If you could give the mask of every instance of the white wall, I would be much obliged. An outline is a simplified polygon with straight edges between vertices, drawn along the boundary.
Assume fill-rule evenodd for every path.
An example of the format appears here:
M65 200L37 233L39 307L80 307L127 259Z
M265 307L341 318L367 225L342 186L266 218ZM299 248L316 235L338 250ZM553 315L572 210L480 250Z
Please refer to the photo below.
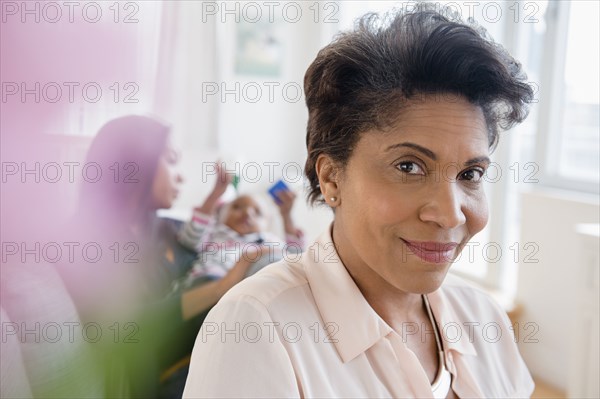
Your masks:
M577 330L583 327L575 323L575 317L579 291L585 270L579 258L580 244L574 226L579 223L599 223L599 212L598 197L585 195L539 189L522 195L522 218L521 237L522 243L533 242L539 246L539 251L535 256L539 263L520 263L519 276L516 301L524 307L521 322L520 350L532 374L561 389L567 391L571 351ZM530 336L540 342L525 342L525 337L532 333L533 329L524 332L522 325L527 322L536 323L539 328L538 332Z
M206 74L188 74L195 89L195 103L199 111L207 107L214 107L216 114L210 116L216 119L214 131L191 129L183 133L179 132L183 159L182 170L187 181L173 213L183 215L193 206L201 202L211 188L214 181L214 175L202 172L211 170L206 164L219 160L227 162L229 168L239 170L242 176L241 191L265 196L268 188L283 177L298 195L293 214L298 226L304 230L308 244L323 231L332 219L332 213L327 209L313 209L306 205L304 183L301 175L306 157L306 147L305 143L307 116L303 87L304 74L320 48L331 39L331 25L315 23L310 3L301 3L304 16L294 23L278 17L272 25L282 48L281 69L279 76L257 76L236 74L234 67L236 47L236 25L233 16L227 16L225 23L217 20L216 27L217 44L215 50L217 70L212 79ZM206 140L192 139L192 135L207 135L214 138L214 144ZM274 230L280 233L281 227L279 221L275 219ZM212 95L207 91L217 85L219 93ZM261 99L256 100L258 87ZM278 213L273 205L271 214ZM201 141L206 145L195 145ZM270 86L273 90L270 98Z

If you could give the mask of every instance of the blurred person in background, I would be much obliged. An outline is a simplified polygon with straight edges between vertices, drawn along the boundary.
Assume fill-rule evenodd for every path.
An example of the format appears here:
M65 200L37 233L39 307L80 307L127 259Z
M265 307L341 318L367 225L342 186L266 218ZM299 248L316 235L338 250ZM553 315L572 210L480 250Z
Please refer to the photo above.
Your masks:
M222 197L233 178L233 174L229 174L218 164L216 165L217 177L213 189L202 204L194 209L193 216L185 225L179 233L179 240L181 244L199 253L199 257L186 277L182 282L184 286L192 286L198 281L220 279L243 258L252 266L247 275L252 274L267 265L290 255L301 253L304 247L303 233L294 223L291 213L296 196L290 189L282 189L275 192L276 202L284 224L285 242L274 234L266 231L266 217L264 208L255 197L247 194L238 196L230 202L223 202Z
M15 367L11 383L3 383L2 393L31 392L34 397L155 397L181 395L185 379L173 382L161 380L165 370L189 353L206 311L230 288L244 278L251 264L239 261L217 280L172 292L173 282L188 272L198 254L178 244L177 234L182 228L182 222L157 217L156 210L170 208L177 197L182 178L177 171L178 157L169 140L170 127L151 117L131 115L111 120L101 128L90 145L86 158L88 176L82 183L78 206L69 222L55 228L51 236L52 241L70 243L71 253L68 260L50 264L2 265L2 325L31 327L55 324L64 329L72 325L74 335L63 334L58 344L41 340L36 335L19 334L3 343L3 353L12 353L16 363L22 353L22 368ZM83 326L89 326L89 337L82 337ZM6 368L7 358L2 357L2 370Z
M86 163L98 163L102 171L111 171L110 175L96 183L84 183L78 211L75 218L78 235L89 235L103 247L120 248L120 258L101 266L63 272L83 317L93 320L108 318L111 324L118 320L120 328L130 327L120 335L136 332L128 342L122 342L116 348L127 355L118 360L125 360L129 386L119 387L118 377L110 376L118 392L129 389L132 396L143 397L159 395L159 376L163 370L190 352L195 338L206 312L230 288L244 278L252 262L241 259L228 266L227 272L214 279L172 291L173 282L188 272L197 254L179 245L177 236L183 227L178 221L157 218L156 210L170 208L177 196L182 179L177 171L178 157L169 140L169 127L154 119L142 116L128 116L110 121L100 129L89 150ZM180 394L183 387L183 381L172 388Z

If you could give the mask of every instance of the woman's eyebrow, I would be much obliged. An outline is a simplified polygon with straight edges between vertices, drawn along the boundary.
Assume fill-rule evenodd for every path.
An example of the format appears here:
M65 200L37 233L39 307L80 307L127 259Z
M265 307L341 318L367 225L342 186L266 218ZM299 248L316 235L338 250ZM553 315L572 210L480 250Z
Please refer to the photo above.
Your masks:
M397 148L404 147L406 147L414 149L422 153L426 156L435 161L437 160L437 157L434 152L420 145L414 143L408 142L402 142L404 143L400 143L389 146L385 151L387 152Z
M411 148L420 152L434 161L437 161L437 157L434 152L422 146L415 143L408 142L404 142L389 146L386 150L386 152L398 148L402 147L406 147ZM465 166L470 166L475 164L484 163L489 164L491 162L488 156L479 156L469 160L464 163Z
M490 158L487 156L481 156L469 160L465 162L465 166L470 166L476 164L484 163L485 164L490 164L491 162Z

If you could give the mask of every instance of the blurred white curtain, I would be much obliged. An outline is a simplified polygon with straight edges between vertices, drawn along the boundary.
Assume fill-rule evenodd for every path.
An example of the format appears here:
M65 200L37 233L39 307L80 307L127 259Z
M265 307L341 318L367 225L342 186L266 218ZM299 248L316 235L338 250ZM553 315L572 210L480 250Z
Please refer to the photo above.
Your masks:
M202 102L202 82L213 82L217 80L216 43L216 25L213 20L202 22L202 2L177 2L163 1L162 4L157 69L154 94L153 112L173 125L173 137L180 148L204 149L215 148L217 129L217 102Z

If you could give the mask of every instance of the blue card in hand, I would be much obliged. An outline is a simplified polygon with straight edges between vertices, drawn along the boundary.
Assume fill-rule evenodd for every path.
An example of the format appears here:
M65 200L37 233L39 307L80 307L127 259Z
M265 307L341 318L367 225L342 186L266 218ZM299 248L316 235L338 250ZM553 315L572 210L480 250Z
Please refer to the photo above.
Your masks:
M278 205L282 203L281 202L276 195L276 192L289 190L288 186L285 184L283 180L279 180L268 190L269 194L273 197L274 200Z

